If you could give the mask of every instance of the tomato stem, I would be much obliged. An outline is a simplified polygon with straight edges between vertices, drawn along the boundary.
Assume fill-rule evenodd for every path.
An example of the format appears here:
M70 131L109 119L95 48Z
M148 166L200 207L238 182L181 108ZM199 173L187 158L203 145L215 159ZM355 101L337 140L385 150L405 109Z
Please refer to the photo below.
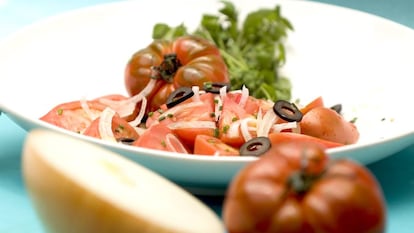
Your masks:
M312 175L308 174L303 171L299 171L294 173L289 177L288 182L288 187L292 189L295 193L299 194L303 194L310 190L310 189L316 180L320 178L321 175Z
M152 67L153 72L152 77L153 78L157 79L161 79L169 83L171 83L172 82L177 71L181 64L175 53L170 53L172 54L168 54L164 55L164 59L159 66L156 66Z

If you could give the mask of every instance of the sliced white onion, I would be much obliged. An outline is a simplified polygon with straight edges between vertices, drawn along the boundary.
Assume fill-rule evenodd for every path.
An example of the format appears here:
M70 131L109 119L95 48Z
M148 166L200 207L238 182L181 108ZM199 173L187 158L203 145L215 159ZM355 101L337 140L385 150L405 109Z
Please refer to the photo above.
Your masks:
M218 121L220 117L222 110L223 103L222 99L218 96L215 96L214 98L215 108L214 106L215 121Z
M252 118L244 118L246 119L242 119L240 125L240 130L245 142L246 142L253 138L253 137L250 132L250 130L253 128L248 126L250 122L256 123L256 120Z
M198 102L201 101L200 98L200 93L199 86L192 86L192 90L194 94L192 98L194 102Z
M232 122L229 126L229 130L228 128L227 134L230 138L239 137L240 135L239 130L240 126L240 122L239 120L234 122Z
M268 110L264 115L262 119L258 125L257 130L257 135L258 137L263 136L268 136L270 130L273 125L276 121L278 117L277 116L272 110Z
M243 85L242 89L241 93L242 91L241 97L239 103L240 106L244 108L245 105L249 96L249 89L244 85Z
M186 149L179 140L174 134L168 133L165 140L167 148L168 148L172 151L176 152L185 153L187 154L187 150ZM180 149L178 151L173 144L179 145L180 147Z
M271 129L272 129L272 132L278 133L282 131L282 130L291 129L295 129L300 125L296 122L288 122L284 123L274 124Z
M150 80L143 90L139 93L127 99L121 100L112 100L103 98L99 100L102 103L114 109L121 116L119 117L124 117L132 114L135 109L136 104L141 101L145 97L154 89L156 83L156 79L150 79Z
M159 118L165 118L169 116L170 115L174 115L180 112L187 110L187 109L203 105L204 103L201 101L197 101L199 102L191 102L183 104L181 104L174 106L174 107L167 110L160 115Z
M104 140L116 142L112 129L112 120L116 113L114 110L108 107L104 109L104 110L101 114L98 127L99 133L102 139Z
M137 103L128 103L128 104L120 106L117 108L116 108L116 112L122 117L125 117L130 115L134 112L136 104ZM113 107L117 107L118 106L115 106Z
M298 123L296 128L292 128L292 132L294 133L298 133L301 134L301 130L300 123L299 125Z
M233 90L228 93L234 94L238 94L237 93L241 94L242 92L242 90L238 89L240 90Z
M257 122L257 126L258 128L260 124L263 119L263 113L261 108L260 107L256 116Z
M177 121L179 122L175 122L168 124L168 128L173 129L192 128L198 128L198 129L202 128L211 129L215 129L216 127L216 123L212 121Z
M147 100L145 97L142 99L141 106L140 110L137 116L134 120L129 122L130 125L134 127L140 124L142 120L143 116L144 117L147 104Z
M83 97L80 99L80 103L82 108L85 112L87 114L88 118L92 120L93 121L97 117L99 116L97 116L93 113L89 107L88 103L85 97Z
M224 86L219 89L219 94L221 99L224 100L224 99L227 94L227 86Z
M146 130L145 128L133 126L133 127L138 134L139 135L141 136Z

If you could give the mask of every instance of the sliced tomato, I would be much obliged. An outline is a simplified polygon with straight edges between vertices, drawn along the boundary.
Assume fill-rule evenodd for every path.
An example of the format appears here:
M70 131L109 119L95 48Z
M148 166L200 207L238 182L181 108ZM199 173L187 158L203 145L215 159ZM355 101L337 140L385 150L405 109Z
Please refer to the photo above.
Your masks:
M96 119L107 106L103 104L96 101L85 101L90 111L88 113L82 106L81 101L73 101L60 104L55 107L39 119L41 120L65 129L75 132L79 133L83 133L85 129L89 127L93 120Z
M164 103L158 110L151 112L148 113L145 125L146 128L150 128L153 124L168 124L172 122L174 122L172 118L172 115L166 114L164 114L168 109Z
M201 155L210 155L231 156L238 156L239 154L239 150L226 144L219 139L215 137L206 135L198 135L195 139L194 150L194 154Z
M243 107L227 95L223 99L223 103L220 118L218 123L219 131L219 137L223 142L235 147L240 147L245 141L240 130L240 127L236 126L239 124L239 120L249 117L253 117L251 114L247 113Z
M149 128L142 134L140 136L132 145L135 146L143 147L152 149L156 149L166 151L176 152L183 153L189 153L189 151L186 147L180 140L178 137L173 134L172 130L168 128L165 124L154 124Z
M117 115L115 115L112 119L112 131L116 140L118 141L122 141L123 139L127 139L133 141L137 140L139 138L139 134L136 131L126 120L122 118ZM99 123L101 118L99 117L93 121L90 125L84 132L83 134L89 136L98 138L102 138L101 137L99 130Z
M198 135L204 135L213 137L215 134L216 128L212 128L212 126L204 126L203 127L204 123L208 123L210 122L199 122L195 121L193 122L180 122L172 123L168 126L179 139L191 150L194 146L195 140ZM210 121L211 123L215 125L214 121ZM184 125L187 123L191 123L186 126ZM194 124L199 124L199 126L198 126ZM184 126L179 126L182 125Z
M200 100L203 104L194 107L177 113L174 118L176 122L169 124L170 127L177 136L184 142L188 145L194 145L195 139L197 135L205 135L214 136L216 129L216 125L214 115L214 95L210 93L205 93L207 94L200 95Z
M165 104L161 105L159 109L155 111L150 113L147 120L146 126L149 127L153 124L157 124L160 123L164 124L168 124L172 122L185 121L213 121L214 119L213 112L214 114L214 95L210 93L199 95L199 100L195 100L195 98L190 98L183 102L171 108L167 108Z
M164 104L158 111L153 112L147 120L146 126L149 127L154 124L164 124L190 149L193 147L196 136L200 134L213 136L216 129L215 119L213 114L214 110L214 95L210 93L199 95L199 100L196 100L195 97L189 99L180 104L169 109L168 110Z
M261 112L265 112L273 107L273 102L268 101L263 99L258 99L252 96L248 96L244 102L245 103L241 103L242 99L242 93L238 92L232 92L234 93L229 93L227 94L227 98L229 98L233 100L233 101L241 106L247 114L256 115L258 114L260 108Z
M339 143L326 140L311 136L303 134L288 132L285 132L281 133L270 133L268 136L269 140L271 141L272 145L276 145L282 143L289 142L308 143L312 143L317 144L322 147L326 149L331 148L343 146L344 144Z
M214 95L210 93L206 93L206 94L199 95L200 100L196 102L194 98L189 99L181 104L176 106L177 107L185 105L191 103L200 102L202 103L198 105L196 103L195 106L188 108L183 108L182 110L178 111L174 114L174 120L177 121L213 121L215 116L211 115L214 113Z
M83 133L90 125L95 119L99 117L102 111L107 107L113 107L104 102L106 100L115 101L124 100L128 98L124 96L119 94L111 94L96 98L92 100L87 100L83 101L81 100L68 102L60 104L56 106L46 114L39 119L49 123L68 130L79 133ZM134 119L137 115L139 111L139 106L133 109L133 111L130 115L123 117L126 121L130 121ZM82 103L85 103L87 107L86 108L82 106Z

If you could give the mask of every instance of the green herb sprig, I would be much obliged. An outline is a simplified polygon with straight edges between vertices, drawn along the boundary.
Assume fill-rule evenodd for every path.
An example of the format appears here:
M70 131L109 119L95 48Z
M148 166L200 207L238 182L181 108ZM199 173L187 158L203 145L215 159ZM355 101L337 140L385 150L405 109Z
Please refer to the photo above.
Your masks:
M159 23L154 26L153 31L153 39L173 39L188 34L194 34L210 40L215 43L220 50L222 56L228 66L232 89L241 89L244 84L250 91L250 95L260 98L265 98L275 100L279 99L290 100L291 96L291 81L286 77L282 77L277 70L286 63L285 48L285 42L289 31L293 31L293 27L289 20L281 14L281 7L278 5L271 9L264 8L249 12L242 23L239 18L239 13L234 4L230 1L224 0L222 7L217 15L209 14L202 15L201 22L194 32L190 33L184 24L172 27L164 23Z

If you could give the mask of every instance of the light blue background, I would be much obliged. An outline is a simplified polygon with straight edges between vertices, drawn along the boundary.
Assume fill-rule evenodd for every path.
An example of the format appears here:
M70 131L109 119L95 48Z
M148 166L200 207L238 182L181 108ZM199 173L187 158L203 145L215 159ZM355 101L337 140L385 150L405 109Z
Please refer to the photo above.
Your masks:
M0 118L0 233L18 233L22 232L33 233L42 232L41 227L24 190L21 174L20 160L21 148L26 132L21 129L3 114ZM367 166L376 176L384 191L387 203L388 215L387 232L396 233L414 233L414 223L413 219L414 207L414 141L412 146L388 158ZM0 38L4 37L26 25L43 18L51 15L89 5L110 2L109 0L91 0L87 1L77 0L68 1L52 0L0 0ZM414 0L319 0L319 2L329 3L352 8L387 18L410 27L414 29ZM202 199L219 213L221 207L220 200L206 198Z

